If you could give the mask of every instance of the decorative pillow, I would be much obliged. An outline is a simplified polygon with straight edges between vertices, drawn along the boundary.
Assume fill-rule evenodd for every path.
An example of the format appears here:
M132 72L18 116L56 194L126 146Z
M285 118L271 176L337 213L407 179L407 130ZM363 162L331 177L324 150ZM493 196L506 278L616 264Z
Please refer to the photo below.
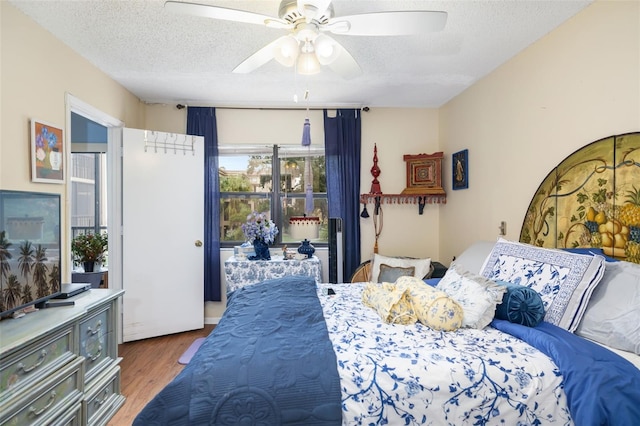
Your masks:
M404 268L413 267L415 268L413 276L420 278L422 278L430 272L431 258L421 259L417 259L383 256L378 254L374 254L371 272L371 280L374 282L383 282L380 278L380 265L384 264L390 267L397 267Z
M612 263L606 262L606 268L603 279L594 290L581 322L576 330L576 334L613 348L633 352L640 355L640 265L624 261Z
M510 322L520 324L529 327L535 327L543 320L545 315L543 302L539 294L531 288L512 284L507 282L497 281L498 284L505 286L507 290L503 297L502 302L496 306L495 317L499 319L507 320Z
M532 288L541 296L546 314L544 320L572 332L576 329L583 315L594 288L601 279L605 269L603 257L595 255L582 255L554 249L536 247L522 243L512 242L500 238L487 258L480 274L489 279L508 282Z
M439 282L436 287L439 290L443 291L450 297L460 304L464 312L463 327L482 329L486 327L494 317L496 305L502 301L503 294L506 292L506 287L501 286L494 282L485 278L467 271L462 270L454 261L445 275Z
M413 266L405 268L399 267L395 267L384 264L380 264L379 282L395 282L399 277L406 276L413 276L415 272L415 267Z
M481 269L486 259L491 252L496 241L477 241L470 246L454 259L456 263L464 270L477 274L480 274Z
M411 303L418 320L423 324L435 330L450 331L456 330L462 326L464 314L462 307L445 293L425 284L423 281L415 277L404 276L399 278L396 283L396 288L401 289L405 289L409 292L411 299Z
M395 284L389 283L375 284L377 283L368 283L365 287L362 294L362 300L365 305L375 310L384 322L392 324L400 324L404 325L413 324L418 320L411 304L409 291L406 289L400 289L396 288Z

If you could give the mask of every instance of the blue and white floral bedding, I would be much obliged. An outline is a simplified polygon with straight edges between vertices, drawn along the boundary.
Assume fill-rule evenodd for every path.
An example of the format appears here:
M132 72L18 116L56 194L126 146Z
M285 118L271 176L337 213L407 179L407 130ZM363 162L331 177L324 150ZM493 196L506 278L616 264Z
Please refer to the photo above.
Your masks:
M556 365L544 354L519 339L490 327L483 330L463 329L452 332L435 331L419 324L407 326L387 324L381 321L375 311L364 306L360 301L364 283L333 286L337 294L333 296L324 296L319 292L326 322L336 355L341 379L343 421L345 425L373 424L416 425L507 424L511 425L552 424L573 424L563 387L563 379Z
M411 325L393 325L382 322L374 310L363 305L361 295L365 284L317 285L311 277L287 277L242 288L232 294L224 316L185 369L145 407L134 422L134 426L165 425L359 425L389 424L394 425L552 425L640 424L640 370L608 350L594 350L595 345L548 323L532 328L497 320L483 330L465 328L455 331L435 331L419 323ZM336 295L325 295L327 287L332 287Z

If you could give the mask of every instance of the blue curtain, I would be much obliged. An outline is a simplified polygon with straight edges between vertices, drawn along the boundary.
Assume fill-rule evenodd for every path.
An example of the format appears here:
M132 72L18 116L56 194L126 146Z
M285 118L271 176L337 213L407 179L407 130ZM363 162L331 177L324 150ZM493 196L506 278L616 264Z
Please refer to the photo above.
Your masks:
M324 113L325 151L327 192L330 218L341 218L343 226L343 236L345 244L344 263L344 281L348 280L360 263L360 227L359 206L361 150L361 119L360 110L352 109L338 109L334 118L329 117L325 108Z
M205 170L204 195L204 301L221 301L221 288L220 241L219 237L220 223L219 212L220 200L219 187L217 126L215 112L215 108L209 107L188 107L187 114L187 134L191 135L204 136L205 145L204 150L205 159L204 164Z

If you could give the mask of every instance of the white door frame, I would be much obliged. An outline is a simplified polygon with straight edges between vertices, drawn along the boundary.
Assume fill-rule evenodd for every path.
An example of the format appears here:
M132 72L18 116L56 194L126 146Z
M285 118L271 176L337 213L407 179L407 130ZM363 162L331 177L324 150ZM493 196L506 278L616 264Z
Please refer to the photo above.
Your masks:
M109 253L122 253L122 229L121 174L122 166L121 162L122 132L124 122L105 113L81 100L67 92L65 96L66 116L66 144L67 148L66 164L71 164L71 111L108 128L107 155L107 175L108 217L107 226L109 237L108 247ZM122 256L109 256L109 288L122 289ZM66 207L66 221L67 225L71 223L71 193L72 189L70 173L67 173L65 180L67 186ZM118 342L122 342L122 319L120 314L117 319L118 323L117 328ZM70 227L63 235L67 236L64 240L65 247L70 248ZM70 256L67 263L72 267ZM120 306L123 301L120 297Z

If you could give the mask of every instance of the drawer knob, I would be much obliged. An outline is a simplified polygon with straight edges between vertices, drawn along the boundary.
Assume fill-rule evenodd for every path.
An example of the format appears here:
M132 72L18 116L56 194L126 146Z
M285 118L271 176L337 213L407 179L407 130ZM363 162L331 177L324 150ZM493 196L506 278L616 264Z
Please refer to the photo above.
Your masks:
M43 413L54 404L56 397L56 392L54 389L50 394L48 403L42 408L39 410L32 406L29 409L29 413L35 416L39 416Z
M100 400L98 399L94 400L94 404L98 406L101 406L109 399L110 393L108 388L105 388L103 392L104 397Z
M91 335L94 335L100 332L102 324L102 320L98 320L95 326L95 330L90 327L87 328L87 333Z
M17 366L18 372L21 373L26 374L32 371L41 365L45 360L47 355L47 352L44 348L40 353L38 359L35 364L34 364L30 367L25 367L24 363L20 362Z
M90 360L92 362L99 358L101 356L102 352L102 345L99 345L95 354L95 355L90 354L92 353L87 353L88 357Z

